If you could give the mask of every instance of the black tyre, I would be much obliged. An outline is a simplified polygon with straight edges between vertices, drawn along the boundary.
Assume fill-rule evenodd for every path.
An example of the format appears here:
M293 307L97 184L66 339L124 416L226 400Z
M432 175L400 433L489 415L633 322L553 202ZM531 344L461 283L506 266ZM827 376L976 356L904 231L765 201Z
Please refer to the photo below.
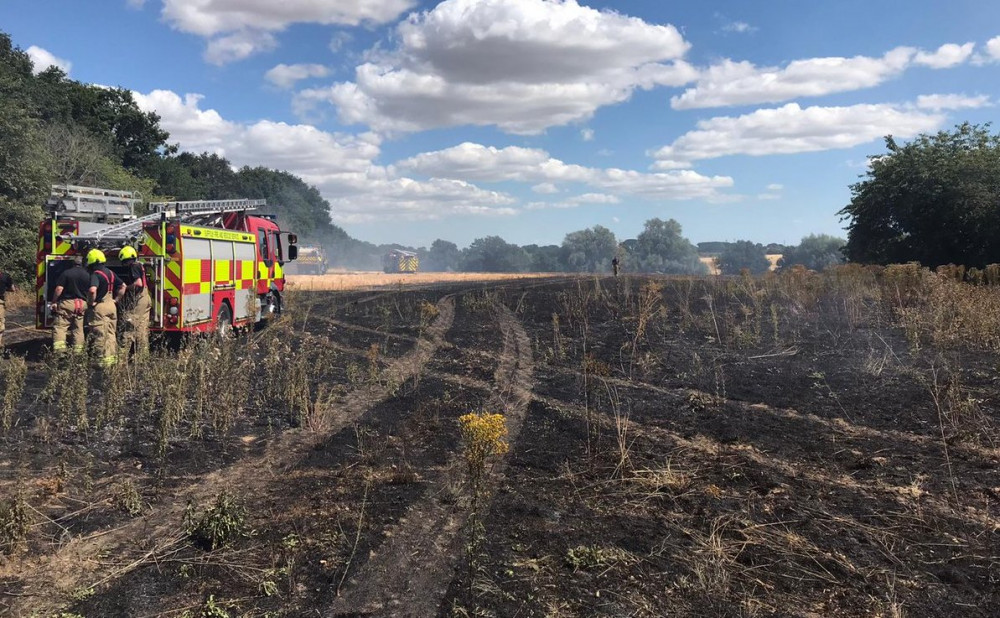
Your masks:
M219 310L216 321L216 335L222 338L227 338L233 335L233 321L231 309L228 304L223 303Z

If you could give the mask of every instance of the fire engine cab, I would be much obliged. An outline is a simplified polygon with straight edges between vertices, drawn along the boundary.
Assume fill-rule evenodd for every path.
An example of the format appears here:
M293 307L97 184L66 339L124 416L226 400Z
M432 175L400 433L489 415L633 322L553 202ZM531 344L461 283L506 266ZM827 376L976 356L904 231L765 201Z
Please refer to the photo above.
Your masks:
M36 327L49 328L54 322L46 301L50 297L59 275L72 264L73 257L95 247L103 249L113 270L122 266L117 261L118 250L127 245L135 247L147 276L152 299L151 330L161 332L212 332L247 326L281 312L285 282L282 264L297 258L296 235L280 230L273 216L253 213L266 201L247 199L149 202L149 214L137 217L133 210L142 200L136 193L87 187L56 185L46 205L47 217L40 225L37 261L37 290Z

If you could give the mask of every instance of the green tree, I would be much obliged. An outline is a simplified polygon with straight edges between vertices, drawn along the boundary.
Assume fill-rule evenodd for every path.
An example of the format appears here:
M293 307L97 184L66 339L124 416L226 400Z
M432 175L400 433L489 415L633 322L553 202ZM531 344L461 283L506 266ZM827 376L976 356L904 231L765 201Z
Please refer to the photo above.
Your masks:
M18 107L14 101L0 101L0 196L9 198L16 201L35 201L45 194L49 178L49 172L46 166L45 152L41 144L41 138L37 121L31 117L25 109Z
M541 246L533 244L522 247L529 256L530 262L529 270L533 272L563 272L567 269L563 259L563 251L561 246L557 245L547 245Z
M38 227L43 216L41 206L14 202L4 197L0 197L0 271L9 273L19 284L27 284L34 281L35 265L35 251L38 235Z
M109 148L82 126L57 123L49 123L40 130L41 144L47 155L50 178L54 183L95 186L114 188L100 182L99 175L105 160L109 158Z
M426 262L426 268L421 264L422 269L430 271L443 272L457 270L461 259L461 252L455 243L437 238L431 245L428 251Z
M778 264L779 268L784 268L796 265L801 265L809 269L820 271L844 261L842 250L847 241L842 238L821 234L807 236L802 239L799 245L786 247Z
M529 266L530 259L527 253L519 246L508 243L499 236L490 236L477 239L463 251L462 270L468 272L526 272Z
M230 199L244 197L241 193L241 186L239 173L235 172L227 159L216 154L204 153L197 155L189 153L182 153L176 156L180 163L188 169L193 180L199 188L200 199Z
M240 197L267 199L267 211L274 213L287 228L306 238L318 238L331 231L330 206L317 189L291 173L260 167L244 167L237 172L238 182L238 192Z
M61 69L50 67L33 79L28 90L39 118L44 122L83 127L105 143L115 158L130 171L147 170L162 153L172 153L176 148L167 145L168 133L159 126L159 116L154 113L140 110L130 90L123 88L107 88L70 80Z
M765 249L763 245L749 241L738 241L729 244L716 259L720 272L727 275L739 274L744 268L754 274L761 274L767 272L770 267L770 263L766 256Z
M579 272L606 272L610 270L610 265L618 246L617 241L612 231L600 225L596 225L592 228L578 231L567 234L562 244L562 248L565 264L569 270Z
M908 144L900 145L891 136L885 137L886 154L869 158L869 168L863 180L851 186L852 202L839 212L849 222L845 255L852 261L883 264L916 261L928 266L951 263L980 266L997 261L1000 249L1000 136L990 134L989 125L981 126L964 123L951 132L919 136Z
M696 247L683 237L681 225L673 219L665 221L655 218L646 221L643 230L636 239L630 258L626 260L626 265L630 267L633 260L640 272L654 272L670 274L707 274L707 267L700 261Z

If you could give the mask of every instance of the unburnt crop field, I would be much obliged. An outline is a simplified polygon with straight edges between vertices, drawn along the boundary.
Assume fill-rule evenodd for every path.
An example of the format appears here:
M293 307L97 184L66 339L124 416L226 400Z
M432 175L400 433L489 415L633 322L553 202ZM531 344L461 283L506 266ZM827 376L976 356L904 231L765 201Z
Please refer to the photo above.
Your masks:
M994 616L1000 614L1000 382L1000 287L959 283L960 273L899 266L882 269L842 267L819 274L799 270L757 278L566 277L479 283L460 281L378 291L302 291L290 294L287 313L264 329L224 341L209 339L157 346L151 357L101 373L80 360L50 357L45 339L29 331L10 332L8 357L0 363L0 614L14 616L915 616Z

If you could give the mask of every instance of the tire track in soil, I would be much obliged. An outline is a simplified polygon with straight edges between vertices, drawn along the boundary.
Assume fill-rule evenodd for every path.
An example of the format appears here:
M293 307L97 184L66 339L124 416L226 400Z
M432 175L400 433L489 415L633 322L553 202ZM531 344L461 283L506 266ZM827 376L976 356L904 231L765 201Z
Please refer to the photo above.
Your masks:
M896 486L886 483L857 479L847 473L839 473L815 467L805 467L749 445L724 443L709 435L700 434L693 438L686 437L670 428L630 419L628 423L629 431L661 444L671 444L676 453L697 453L697 458L682 457L677 460L684 463L692 459L692 468L698 467L696 462L726 456L739 460L748 468L771 471L791 481L812 483L821 487L832 487L880 504L896 503L904 508L903 514L913 509L914 497L912 486ZM968 505L958 506L952 504L945 498L928 493L920 496L921 508L943 519L957 518L970 525L978 525L986 532L995 531L997 526L995 520L982 509ZM535 393L534 400L583 422L587 422L587 409L582 405L564 401ZM616 430L615 420L603 415L592 415L589 421L601 424L603 429L613 435ZM475 383L466 381L472 387Z
M386 540L352 578L342 594L323 615L332 617L366 615L416 617L435 616L446 594L462 555L463 532L470 512L469 505L461 501L447 502L441 494L447 488L461 485L464 475L461 457L457 452L435 482L436 490L429 490L386 535ZM522 427L532 395L533 381L533 360L530 340L518 319L504 304L496 303L495 316L503 337L503 347L494 376L489 406L490 411L502 411L505 416L509 443L514 443ZM486 487L487 494L492 494L501 479L510 455L498 462Z
M874 427L854 423L843 417L826 418L813 413L718 395L689 387L665 387L638 380L630 380L612 377L603 377L604 382L620 388L644 390L672 397L688 398L692 396L705 398L733 405L743 409L764 413L780 418L812 424L822 429L852 438L890 441L895 440L926 448L940 448L940 440L939 436L918 434L908 431ZM955 450L964 451L993 460L1000 456L1000 449L973 444L959 444L950 447ZM549 366L550 371L583 379L585 374L577 369Z
M912 486L901 486L858 479L847 473L835 474L829 471L808 469L768 452L746 445L722 443L707 434L701 434L694 440L668 428L630 418L628 422L630 430L655 442L673 444L678 451L687 451L710 457L725 455L737 458L758 469L773 471L787 478L808 481L821 486L829 486L856 493L865 499L895 502L907 508L912 506ZM850 438L868 438L873 432L882 437L889 436L910 440L915 446L925 446L923 438L895 431L853 431L850 426L807 414L724 398L720 400L749 410L774 413L776 417L797 420L823 421L822 426ZM923 497L923 507L943 518L958 518L971 525L979 525L985 530L994 530L996 525L989 514L973 508L957 509L945 499L928 494ZM588 413L582 405L533 392L533 400L585 422ZM646 389L666 395L683 395L702 392L693 389L656 387L649 384L602 378L618 386L636 389ZM486 389L489 385L475 378L452 375L439 372L429 372L430 376L468 388ZM601 424L603 429L611 434L617 431L614 420L602 415L594 415L589 421ZM567 373L579 373L571 370L563 370Z
M70 540L53 554L30 559L17 570L24 587L17 598L25 600L10 608L13 612L40 612L44 615L57 610L68 601L63 594L82 588L96 588L156 560L157 556L173 550L184 539L178 530L186 503L203 504L224 489L238 488L245 496L258 493L271 482L280 481L282 471L293 467L303 454L357 420L375 405L389 396L391 386L371 385L349 393L330 410L324 432L311 433L301 430L284 433L270 442L261 456L247 459L200 477L194 486L163 498L166 506L117 528ZM383 373L385 385L397 385L418 374L443 344L454 319L455 307L454 295L449 294L437 302L439 314L415 348L403 356L390 362ZM98 561L104 555L118 561L118 566L109 568L107 557ZM144 544L141 539L157 539L154 545Z

